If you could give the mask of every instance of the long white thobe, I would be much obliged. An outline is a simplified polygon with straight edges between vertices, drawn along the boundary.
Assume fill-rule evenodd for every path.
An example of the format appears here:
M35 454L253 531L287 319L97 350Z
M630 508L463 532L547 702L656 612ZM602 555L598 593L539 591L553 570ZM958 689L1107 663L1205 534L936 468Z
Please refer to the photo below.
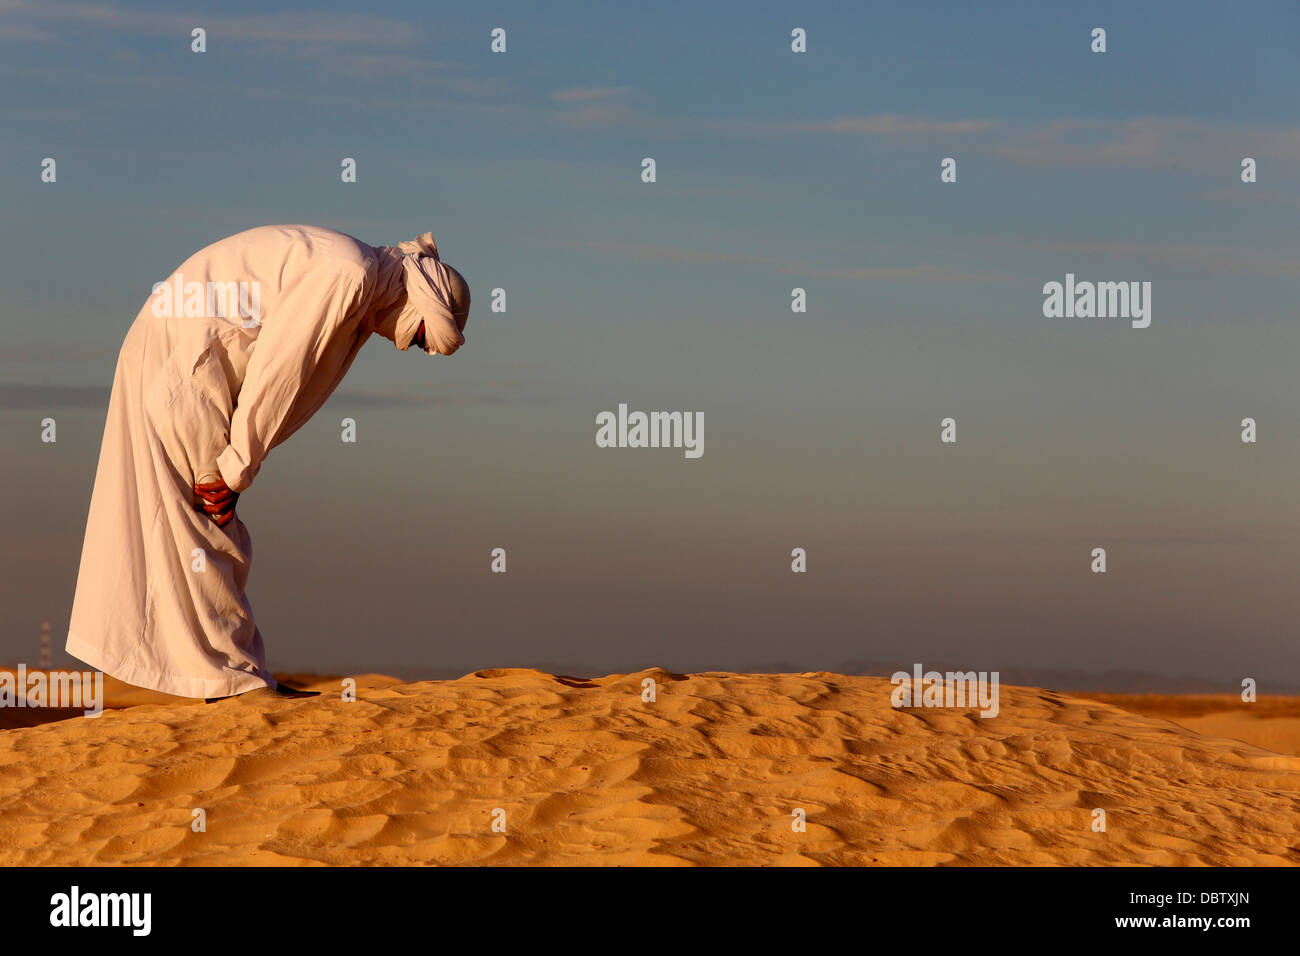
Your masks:
M151 296L129 330L118 359L92 497L66 647L70 655L133 685L188 697L225 696L276 683L266 667L263 642L244 592L251 560L251 537L238 515L222 529L200 509L192 486L203 476L218 473L235 492L248 488L270 450L294 433L329 397L374 329L369 317L377 283L377 250L341 232L311 226L269 226L250 230L212 244L185 261ZM229 291L243 289L245 314Z

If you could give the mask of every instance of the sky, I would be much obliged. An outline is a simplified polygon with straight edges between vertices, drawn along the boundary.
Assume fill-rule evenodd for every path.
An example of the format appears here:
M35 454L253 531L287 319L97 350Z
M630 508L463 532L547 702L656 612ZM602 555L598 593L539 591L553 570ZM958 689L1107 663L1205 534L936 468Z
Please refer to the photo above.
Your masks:
M595 675L661 665L673 670L846 670L856 663L1141 672L1222 686L1300 684L1295 635L1300 428L1296 309L1300 156L1300 13L1294 3L676 4L386 4L375 14L341 3L122 4L0 0L0 438L5 498L0 561L0 659L33 661L42 618L62 648L117 349L151 287L202 246L260 224L309 222L389 245L429 230L475 291L465 347L452 358L402 354L376 336L316 418L272 453L238 508L255 544L249 595L274 667L296 671L434 673L531 666ZM703 413L704 453L596 446L596 415L619 407ZM1078 280L1151 282L1151 327L1116 318L1045 318L1043 285ZM491 549L506 549L507 573L490 572ZM807 550L807 573L791 572L792 548ZM357 420L357 442L340 441L342 418ZM940 420L955 419L957 442L940 442ZM1257 420L1258 441L1240 441L1244 417ZM1257 182L1242 183L1242 158L1256 160ZM44 418L57 420L57 442L40 441ZM44 158L57 160L57 182L41 182ZM956 182L940 181L943 158L956 159ZM341 181L343 158L356 159L357 182ZM806 290L807 312L791 312L793 288ZM807 52L791 51L793 28L806 30ZM206 52L191 51L193 28L206 30ZM1106 53L1091 51L1095 27L1106 29ZM506 30L506 52L491 52L493 29Z

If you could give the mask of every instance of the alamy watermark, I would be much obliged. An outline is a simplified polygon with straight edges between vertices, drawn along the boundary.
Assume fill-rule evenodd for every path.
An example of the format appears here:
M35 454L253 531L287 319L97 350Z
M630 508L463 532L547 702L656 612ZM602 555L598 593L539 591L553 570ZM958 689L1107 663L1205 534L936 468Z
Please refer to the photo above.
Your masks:
M244 328L257 327L260 323L260 282L254 281L203 282L193 281L186 282L179 271L169 281L155 283L152 287L152 314L158 317L187 317L228 318L239 317Z
M1076 280L1074 273L1067 273L1064 283L1053 281L1044 284L1042 291L1044 296L1043 315L1049 318L1130 318L1132 328L1148 328L1151 323L1152 298L1150 281L1093 282Z
M15 671L0 671L0 707L82 709L85 717L99 717L104 707L104 674L100 671L86 672L54 670L28 670L26 663L20 663Z
M119 927L130 928L134 936L149 936L151 931L152 894L148 892L95 893L82 891L78 885L73 885L67 893L56 893L50 898L51 910L49 920L51 926L62 928L91 927Z
M595 440L599 448L658 448L662 447L683 448L685 458L700 458L703 453L703 412L657 411L650 412L630 411L625 403L620 403L617 413L608 410L599 412L596 417L597 430Z
M894 708L913 707L980 707L980 717L996 717L999 711L999 672L922 672L922 664L915 663L912 673L897 671L891 677L891 683L895 685L891 695L891 704Z

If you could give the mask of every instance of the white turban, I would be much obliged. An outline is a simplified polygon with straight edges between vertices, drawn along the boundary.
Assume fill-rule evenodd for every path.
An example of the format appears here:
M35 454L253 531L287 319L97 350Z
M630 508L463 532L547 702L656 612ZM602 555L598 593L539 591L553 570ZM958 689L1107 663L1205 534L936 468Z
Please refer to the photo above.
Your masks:
M408 349L422 320L425 326L426 353L451 355L465 342L463 331L468 311L468 289L458 272L441 262L431 231L412 240L400 243L398 248L404 256L402 260L404 286L410 308L405 309L398 321L393 341L400 350ZM463 290L460 297L467 301L457 301L456 289Z

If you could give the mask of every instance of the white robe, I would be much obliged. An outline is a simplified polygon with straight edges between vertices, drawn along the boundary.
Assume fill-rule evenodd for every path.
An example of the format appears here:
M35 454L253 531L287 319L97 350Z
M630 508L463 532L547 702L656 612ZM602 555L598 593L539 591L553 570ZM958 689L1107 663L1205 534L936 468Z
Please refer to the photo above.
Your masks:
M226 696L277 683L266 667L263 642L244 592L251 561L251 537L238 515L222 529L197 507L193 486L201 476L219 473L233 491L248 489L269 451L291 435L329 398L369 336L394 286L381 251L337 231L307 226L269 226L250 230L210 245L185 261L167 281L203 284L202 314L186 315L181 301L170 314L155 314L163 288L156 290L132 324L119 355L95 480L66 647L68 652L95 668L134 685L188 697ZM208 283L245 282L258 291L256 325L227 306L227 317L209 313Z

